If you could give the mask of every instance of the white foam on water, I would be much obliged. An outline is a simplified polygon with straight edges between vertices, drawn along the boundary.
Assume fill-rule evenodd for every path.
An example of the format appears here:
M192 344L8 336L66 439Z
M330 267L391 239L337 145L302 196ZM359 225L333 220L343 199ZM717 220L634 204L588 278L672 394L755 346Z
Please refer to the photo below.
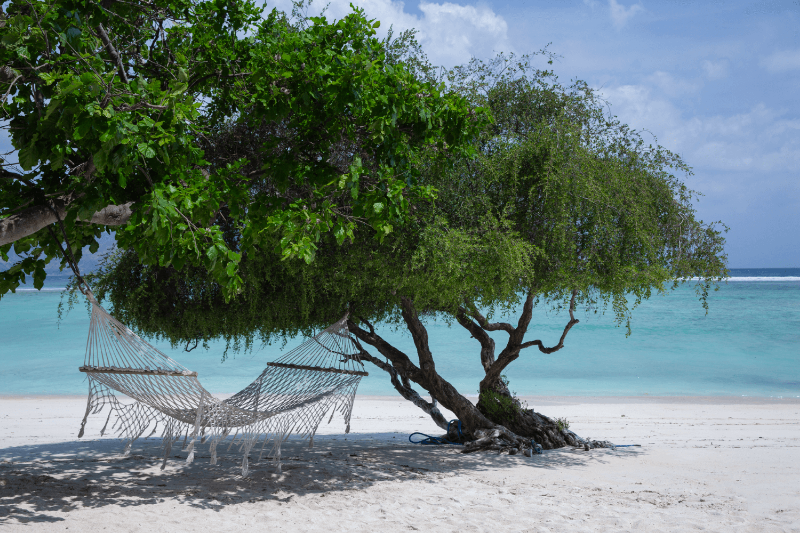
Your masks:
M739 282L774 281L793 282L800 281L800 277L796 276L786 276L784 277L729 277L724 279L724 281L731 282ZM700 278L690 278L686 281L696 281L700 280Z
M783 277L732 277L726 278L726 281L736 282L737 281L796 281L800 281L800 277L794 276L787 276Z

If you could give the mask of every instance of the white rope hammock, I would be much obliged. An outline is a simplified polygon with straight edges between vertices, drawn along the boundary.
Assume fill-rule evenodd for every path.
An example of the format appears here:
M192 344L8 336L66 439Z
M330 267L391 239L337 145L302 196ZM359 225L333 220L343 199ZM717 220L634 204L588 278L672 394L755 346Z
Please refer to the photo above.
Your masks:
M118 415L112 429L127 440L124 455L130 454L131 445L152 426L151 436L162 426L163 469L176 441L183 435L183 446L188 452L187 463L193 462L197 444L209 443L212 464L216 464L218 444L235 431L228 449L237 443L243 456L242 473L247 476L249 454L260 444L259 461L270 442L269 456L276 458L279 473L281 444L292 434L306 438L313 447L313 438L319 425L329 412L329 423L338 410L344 417L348 434L354 398L360 379L367 375L358 356L359 351L349 335L345 317L267 366L260 376L242 391L225 400L218 400L202 387L194 373L147 343L103 309L89 291L88 297L93 307L84 365L79 370L87 374L89 383L89 399L78 437L83 436L88 416L99 412L108 404L110 411L101 435L105 432L112 414ZM115 391L134 399L134 403L123 403L116 398Z

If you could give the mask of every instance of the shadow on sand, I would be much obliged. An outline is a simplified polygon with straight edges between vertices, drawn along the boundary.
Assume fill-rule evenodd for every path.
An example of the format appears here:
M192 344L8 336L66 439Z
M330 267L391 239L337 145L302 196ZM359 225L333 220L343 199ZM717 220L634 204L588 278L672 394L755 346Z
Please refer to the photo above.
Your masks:
M402 434L370 434L318 436L312 450L302 441L289 439L283 446L282 473L278 474L276 462L266 457L257 462L258 453L251 454L250 471L246 479L241 476L241 457L235 444L230 448L220 444L218 464L211 465L207 446L199 446L193 465L185 464L186 452L175 453L161 472L160 439L143 439L137 442L128 457L122 457L123 442L116 439L102 439L0 449L0 525L30 522L56 522L64 520L65 513L78 508L98 508L106 506L141 506L170 500L202 509L219 510L226 505L269 500L288 502L293 497L308 494L363 489L384 481L413 480L433 482L444 476L504 469L530 468L533 480L537 469L583 468L592 463L608 461L612 455L634 457L645 452L640 448L582 451L567 449L548 451L532 458L491 453L461 454L458 446L423 446L410 444Z

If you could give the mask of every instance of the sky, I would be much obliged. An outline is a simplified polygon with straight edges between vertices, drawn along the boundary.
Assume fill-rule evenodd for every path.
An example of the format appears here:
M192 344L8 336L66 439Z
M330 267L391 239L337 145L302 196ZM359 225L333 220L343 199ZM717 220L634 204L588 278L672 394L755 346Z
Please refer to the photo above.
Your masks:
M695 173L686 180L689 187L703 194L696 205L700 218L707 222L720 220L730 227L726 246L730 268L800 267L800 104L800 0L769 1L613 0L581 0L448 2L373 0L352 0L353 4L364 8L368 17L380 20L382 37L391 25L398 31L416 27L420 41L432 63L449 67L466 62L473 56L488 59L498 52L531 53L546 47L560 56L553 68L563 82L580 78L601 92L610 105L611 112L634 128L647 130L662 145L683 157ZM339 19L350 11L350 0L331 0L326 16ZM283 9L290 8L290 0L281 0L267 5ZM316 1L310 11L325 7L325 2Z
M729 228L726 250L731 268L800 267L800 105L800 0L767 1L617 0L580 0L448 2L373 0L330 0L326 16L339 19L349 13L351 3L364 8L368 17L382 21L378 34L384 37L390 26L399 31L416 27L420 41L432 63L451 67L475 57L487 59L499 52L532 53L546 47L559 56L552 68L563 82L580 78L598 90L609 103L611 112L633 128L645 130L665 147L680 155L695 171L686 184L703 195L696 204L699 218L707 222L722 220ZM290 11L290 0L276 0L267 6ZM316 13L327 4L316 0L309 13Z

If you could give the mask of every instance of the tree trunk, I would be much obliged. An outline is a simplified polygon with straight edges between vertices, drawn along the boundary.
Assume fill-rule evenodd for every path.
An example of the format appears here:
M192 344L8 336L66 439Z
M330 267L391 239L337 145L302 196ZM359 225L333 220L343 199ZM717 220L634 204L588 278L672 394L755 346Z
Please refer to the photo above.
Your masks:
M433 399L454 413L462 423L462 434L451 427L447 439L464 441L466 453L483 449L507 450L510 454L523 453L530 455L537 446L546 449L560 448L568 445L590 447L604 446L608 443L585 441L548 417L525 408L511 395L499 372L498 364L504 367L518 356L520 347L538 342L522 343L522 337L531 313L532 298L528 298L519 326L485 324L478 326L470 321L484 348L481 353L482 362L488 378L481 382L481 393L478 405L472 403L436 372L435 363L428 344L427 332L409 298L401 298L402 316L414 341L420 365L415 365L407 355L381 338L368 321L354 317L348 320L348 328L357 340L371 346L387 359L386 363L372 357L362 348L362 359L372 362L390 374L394 386L406 398L412 401L433 417L435 422L442 428L442 419L438 409L433 412L432 405L422 400L411 388L410 381L416 383L428 392ZM494 343L485 333L494 327L512 332L516 348L506 348L495 362L493 351ZM457 317L460 323L471 330L464 315ZM355 320L366 325L368 330L363 329ZM401 386L398 375L405 381Z
M507 387L504 386L505 392L491 390L481 391L477 407L483 415L496 424L504 426L514 433L524 438L532 439L544 449L554 449L566 446L580 446L584 444L578 440L572 432L566 431L552 419L527 407L509 393Z

